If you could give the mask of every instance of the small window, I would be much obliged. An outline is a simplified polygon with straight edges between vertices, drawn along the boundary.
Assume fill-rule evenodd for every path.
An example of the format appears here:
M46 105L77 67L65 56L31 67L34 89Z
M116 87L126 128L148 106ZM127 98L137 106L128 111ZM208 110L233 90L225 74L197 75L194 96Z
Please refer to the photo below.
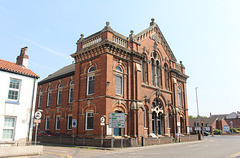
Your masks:
M51 100L52 94L51 95L52 91L52 87L49 87L48 92L47 105L48 106L52 105L51 104Z
M46 117L45 128L45 130L49 130L49 125L50 121L49 123L50 118L48 117Z
M68 116L68 119L67 130L72 130L72 116Z
M122 95L123 95L123 75L119 73L118 72L115 76L115 94ZM123 71L121 67L120 66L116 66L116 71L117 71L122 73Z
M56 130L60 130L60 117L56 117Z
M86 115L86 130L93 130L93 113L91 112L87 112Z
M182 106L182 91L179 85L178 90L178 105L181 106Z
M14 140L15 123L15 118L13 117L5 117L4 122L3 132L2 137L3 140Z
M88 73L95 71L95 67L93 66L91 66L88 71Z
M42 105L42 88L39 92L39 98L38 103L38 107L39 109Z
M62 87L63 87L61 83L58 88L58 94L57 101L57 105L61 105L62 101Z
M69 103L72 103L73 102L74 92L74 81L71 81L69 91Z
M12 79L11 77L9 87L8 98L9 100L18 101L19 101L20 86L20 80Z
M87 95L94 94L95 84L95 74L89 74L87 84L88 88L87 89ZM95 67L93 66L91 66L88 71L88 73L90 73L94 71L95 71Z
M120 66L116 66L116 71L121 72L123 72L121 67Z

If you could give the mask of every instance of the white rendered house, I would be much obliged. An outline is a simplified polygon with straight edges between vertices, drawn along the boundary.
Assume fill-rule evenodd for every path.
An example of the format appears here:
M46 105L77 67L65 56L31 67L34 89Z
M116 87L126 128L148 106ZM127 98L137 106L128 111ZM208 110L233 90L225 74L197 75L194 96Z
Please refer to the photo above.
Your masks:
M0 92L0 143L11 143L20 145L24 145L31 142L32 134L32 130L34 114L35 100L36 96L37 86L39 76L37 75L29 69L27 69L28 60L28 56L26 53L27 47L21 48L21 52L17 59L16 63L0 59L0 80L1 78L0 87L1 87Z

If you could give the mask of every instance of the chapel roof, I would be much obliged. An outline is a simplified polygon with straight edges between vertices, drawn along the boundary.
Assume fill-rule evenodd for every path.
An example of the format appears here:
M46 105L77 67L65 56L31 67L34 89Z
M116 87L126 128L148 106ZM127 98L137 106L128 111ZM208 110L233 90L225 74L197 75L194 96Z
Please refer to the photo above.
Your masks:
M48 82L62 78L73 75L75 72L75 64L71 64L69 65L64 67L51 74L50 75L39 82L40 85L45 83Z

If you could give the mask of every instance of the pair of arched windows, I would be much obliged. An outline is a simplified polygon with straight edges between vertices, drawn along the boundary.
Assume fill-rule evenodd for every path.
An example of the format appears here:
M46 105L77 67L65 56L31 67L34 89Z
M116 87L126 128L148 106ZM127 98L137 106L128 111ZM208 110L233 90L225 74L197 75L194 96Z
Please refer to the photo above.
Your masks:
M72 103L73 102L74 88L74 83L73 79L70 83L69 88L69 103ZM57 100L57 105L61 105L62 103L62 93L63 85L61 84L60 83L58 87ZM51 85L48 89L47 100L47 106L51 106L52 102L52 88ZM38 105L39 109L42 105L42 88L39 92L39 96Z
M69 85L69 97L68 102L71 103L73 102L74 90L74 81L72 80ZM62 103L62 95L63 85L61 84L59 84L58 89L57 104L57 105L61 105Z

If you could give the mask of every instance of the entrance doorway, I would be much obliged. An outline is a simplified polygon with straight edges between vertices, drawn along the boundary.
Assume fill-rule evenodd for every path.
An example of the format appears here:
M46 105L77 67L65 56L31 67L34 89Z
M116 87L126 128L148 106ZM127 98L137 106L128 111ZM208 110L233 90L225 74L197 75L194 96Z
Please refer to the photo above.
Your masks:
M114 128L114 136L121 136L121 128ZM115 113L123 113L120 111L115 111Z

